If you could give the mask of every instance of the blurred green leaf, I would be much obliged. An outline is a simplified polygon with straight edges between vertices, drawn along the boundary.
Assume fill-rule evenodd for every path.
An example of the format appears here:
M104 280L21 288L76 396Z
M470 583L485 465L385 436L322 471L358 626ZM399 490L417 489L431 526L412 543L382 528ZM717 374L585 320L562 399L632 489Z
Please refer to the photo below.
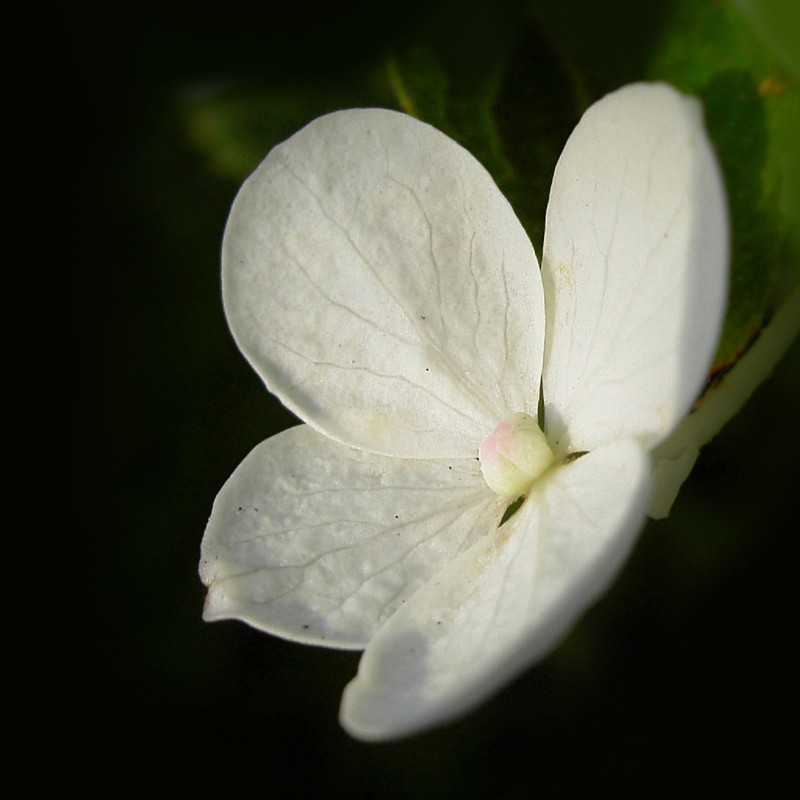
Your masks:
M505 156L493 112L501 75L500 59L495 63L486 64L486 68L467 75L459 73L454 69L447 71L431 46L417 45L406 51L389 56L387 70L399 104L404 111L436 127L460 143L476 157L492 175L500 188L508 187L515 179L513 167Z
M390 82L400 107L408 113L435 126L468 149L487 169L512 205L540 255L543 236L545 210L554 168L565 141L580 114L574 100L576 92L570 82L573 76L561 58L533 26L521 26L499 46L497 41L483 43L480 36L492 37L492 30L473 30L470 51L480 55L467 69L448 60L446 49L429 43L417 44L391 56L387 64Z
M211 171L238 182L250 174L273 146L287 138L316 117L340 109L367 105L374 106L395 107L395 102L384 75L377 71L366 71L350 80L327 84L323 82L282 84L258 83L237 83L195 89L185 93L182 99L182 107L189 143L207 156Z
M797 163L797 133L800 116L800 85L781 60L767 48L735 5L714 0L679 0L665 27L663 39L650 60L649 78L668 81L684 91L697 95L703 102L708 130L715 144L726 181L732 225L732 272L728 316L715 360L716 370L731 365L749 347L768 317L788 261L793 273L791 280L797 280L797 259L788 235L795 225L792 204L797 202L797 178L788 171Z
M796 78L800 78L800 5L794 0L733 0L734 4L775 55L780 58L793 73Z

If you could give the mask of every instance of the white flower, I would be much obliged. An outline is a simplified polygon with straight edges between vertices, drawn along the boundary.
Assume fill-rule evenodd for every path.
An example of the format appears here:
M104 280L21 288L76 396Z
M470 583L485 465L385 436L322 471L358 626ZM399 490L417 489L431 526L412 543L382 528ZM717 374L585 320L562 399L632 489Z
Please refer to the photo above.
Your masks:
M688 411L704 384L722 321L727 288L728 231L723 185L697 103L666 86L637 84L621 89L591 106L571 136L557 165L548 206L541 276L531 243L504 197L477 160L442 133L408 116L385 110L342 111L320 118L274 149L241 189L228 220L223 249L223 290L226 313L237 343L267 385L305 424L275 435L251 452L218 494L203 542L201 575L208 588L205 619L237 618L265 631L301 642L364 650L357 676L345 690L340 721L353 735L367 739L395 738L462 714L549 650L618 572L644 520L653 485L650 451L666 438ZM518 511L500 526L505 511L520 494L526 497ZM538 429L541 384L545 435Z

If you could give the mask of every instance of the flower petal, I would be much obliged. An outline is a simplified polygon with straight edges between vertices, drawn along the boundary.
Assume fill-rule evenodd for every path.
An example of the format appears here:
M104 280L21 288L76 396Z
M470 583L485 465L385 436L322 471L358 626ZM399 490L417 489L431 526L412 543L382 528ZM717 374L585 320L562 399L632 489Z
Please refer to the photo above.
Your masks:
M224 485L215 502L202 545L201 578L209 588L204 616L208 620L237 618L267 632L298 641L345 648L362 648L382 621L393 612L444 563L469 546L483 530L496 527L502 508L483 482L475 460L445 462L393 459L370 455L338 444L303 425L269 438L251 452Z
M610 444L552 472L538 484L515 517L449 564L416 594L380 629L362 657L358 676L345 690L341 714L342 724L355 736L366 739L386 739L405 735L461 715L549 650L604 588L621 565L643 521L649 494L649 462L644 450L630 441Z
M587 111L569 139L555 171L546 220L543 266L547 313L545 369L543 379L548 435L561 451L590 450L615 438L635 437L649 447L664 438L691 407L705 381L721 327L727 290L728 226L722 178L704 128L699 104L664 85L635 84L606 96Z
M232 207L223 245L223 289L227 317L238 344L271 391L306 422L343 443L384 454L418 458L474 456L479 442L510 411L536 412L541 371L544 319L540 274L532 246L512 210L483 167L459 145L429 126L397 112L373 109L336 112L318 119L272 151L242 188Z

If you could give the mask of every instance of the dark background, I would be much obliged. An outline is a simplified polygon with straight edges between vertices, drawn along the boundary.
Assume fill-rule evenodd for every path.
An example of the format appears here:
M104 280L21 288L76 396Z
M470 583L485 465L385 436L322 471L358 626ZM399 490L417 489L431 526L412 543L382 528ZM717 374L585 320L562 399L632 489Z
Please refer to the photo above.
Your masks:
M289 18L255 19L221 6L213 18L122 4L103 17L53 17L53 36L28 41L31 59L50 55L53 83L38 93L34 118L47 138L45 187L57 213L47 229L57 237L57 303L63 318L57 420L65 408L67 440L58 437L57 485L66 489L66 518L54 546L55 593L65 604L51 657L56 689L55 717L66 729L59 746L80 781L92 786L100 768L133 784L205 790L355 798L530 796L582 789L634 789L637 796L707 780L717 787L750 774L769 780L787 769L788 745L779 723L797 713L796 667L790 653L795 637L797 527L791 500L797 481L797 395L800 352L796 344L776 372L703 454L668 520L648 525L620 579L554 654L464 720L394 745L366 745L350 739L336 723L340 691L355 672L359 655L293 645L252 631L240 623L202 623L203 589L196 573L201 537L216 491L252 446L293 421L260 384L232 343L221 308L218 259L222 230L237 183L215 175L188 138L181 100L189 90L246 76L286 87L312 80L347 83L349 74L382 57L388 45L428 33L438 24L431 4L404 4L402 15L372 6L282 10ZM637 77L639 36L625 52L618 43L628 31L621 22L586 57L598 93Z

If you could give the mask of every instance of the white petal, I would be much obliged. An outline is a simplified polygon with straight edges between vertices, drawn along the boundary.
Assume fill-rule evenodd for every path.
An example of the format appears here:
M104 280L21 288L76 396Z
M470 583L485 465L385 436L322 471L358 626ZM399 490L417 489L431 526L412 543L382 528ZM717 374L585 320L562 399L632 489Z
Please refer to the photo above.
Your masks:
M304 425L276 435L255 448L227 481L217 497L202 544L201 577L209 588L204 616L208 620L238 618L258 628L292 640L345 648L363 648L377 627L444 563L472 544L483 529L496 526L502 509L484 484L475 460L443 462L395 459L370 455L335 443Z
M699 407L682 420L674 432L653 451L655 485L649 515L657 519L666 517L682 484L689 474L700 451L742 407L751 395L770 374L800 332L800 286L794 290L771 322L761 332L757 340L731 370L724 375L720 382L707 390Z
M699 103L662 84L637 84L622 89L595 103L586 113L568 141L556 169L547 212L543 264L547 317L544 389L548 434L561 451L589 450L616 438L635 437L649 447L664 438L688 411L705 381L722 323L727 290L728 228L724 190L718 165L705 132Z
M520 511L495 533L449 564L405 604L378 632L363 655L357 678L346 688L340 720L353 735L366 739L385 739L405 735L464 713L550 649L562 637L576 617L600 594L622 563L642 523L649 493L649 461L640 447L630 442L613 443L558 469L536 486Z
M543 301L537 261L525 232L488 173L469 153L435 129L400 113L375 109L338 112L318 119L271 152L237 195L226 229L223 251L223 284L226 313L239 346L273 392L306 422L341 442L376 452L407 457L474 457L480 440L510 411L536 412L543 345Z

